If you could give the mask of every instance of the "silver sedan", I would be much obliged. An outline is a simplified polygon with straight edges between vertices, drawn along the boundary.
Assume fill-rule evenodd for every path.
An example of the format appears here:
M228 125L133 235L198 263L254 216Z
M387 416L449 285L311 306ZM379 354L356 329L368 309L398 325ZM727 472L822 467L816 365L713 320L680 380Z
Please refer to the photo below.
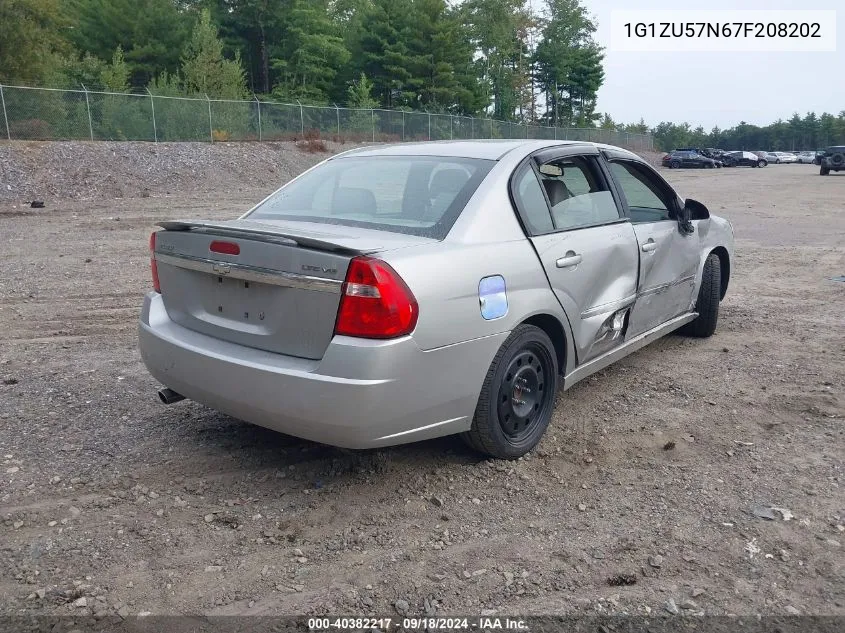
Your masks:
M551 419L556 393L672 331L708 337L716 328L720 301L727 291L733 256L733 227L695 200L684 200L641 158L623 149L590 143L528 140L422 143L357 149L332 157L297 177L235 221L167 221L151 237L153 290L145 296L139 331L141 356L153 377L166 386L158 394L165 404L188 398L235 417L291 435L348 448L380 447L458 433L476 450L500 458L517 458L537 445Z

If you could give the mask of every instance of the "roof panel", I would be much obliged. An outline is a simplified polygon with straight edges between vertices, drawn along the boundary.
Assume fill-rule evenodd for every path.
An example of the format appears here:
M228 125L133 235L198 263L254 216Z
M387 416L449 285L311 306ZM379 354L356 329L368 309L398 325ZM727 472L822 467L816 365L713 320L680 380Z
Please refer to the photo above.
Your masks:
M507 153L520 147L526 153L550 146L577 143L573 141L534 140L514 139L516 140L464 140L423 142L373 146L353 150L341 156L368 156L413 155L445 156L497 160Z

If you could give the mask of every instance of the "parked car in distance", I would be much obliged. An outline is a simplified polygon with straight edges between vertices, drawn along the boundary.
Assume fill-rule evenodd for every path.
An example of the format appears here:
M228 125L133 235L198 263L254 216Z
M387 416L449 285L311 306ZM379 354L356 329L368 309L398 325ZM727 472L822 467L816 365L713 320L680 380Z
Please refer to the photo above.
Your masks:
M513 460L535 447L552 418L556 393L672 331L705 338L716 330L720 301L728 290L734 245L732 226L695 200L682 198L648 163L629 151L606 145L567 141L512 140L436 142L359 148L331 157L287 183L238 219L227 221L182 220L161 223L150 239L153 290L144 297L139 326L139 349L149 373L165 386L158 395L165 404L188 398L237 418L295 436L347 448L374 448L459 433L478 452Z
M828 147L820 158L820 175L828 175L832 171L836 172L845 170L845 145Z
M717 160L719 159L719 154L723 153L723 150L712 148L678 147L673 151L678 151L695 152L704 156L710 158Z
M769 152L770 156L774 156L775 160L773 161L769 158L769 162L775 162L776 164L787 163L797 163L797 156L793 153L777 151L779 152Z
M671 169L684 168L709 168L722 167L721 162L705 156L694 150L675 150L663 156L662 165Z
M802 151L797 154L797 162L803 164L814 164L817 152L813 151Z
M756 154L752 152L742 151L737 151L733 152L727 152L722 158L725 167L747 166L754 167L764 167L768 165L768 161L764 158L760 157Z

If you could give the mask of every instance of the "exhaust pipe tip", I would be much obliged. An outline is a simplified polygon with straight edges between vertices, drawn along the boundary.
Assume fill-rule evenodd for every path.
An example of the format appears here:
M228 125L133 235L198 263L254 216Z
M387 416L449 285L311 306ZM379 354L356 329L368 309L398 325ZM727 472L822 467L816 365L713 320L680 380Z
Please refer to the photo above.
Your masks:
M185 397L178 393L168 388L165 388L158 391L158 396L160 400L163 404L168 405L181 401L185 399Z

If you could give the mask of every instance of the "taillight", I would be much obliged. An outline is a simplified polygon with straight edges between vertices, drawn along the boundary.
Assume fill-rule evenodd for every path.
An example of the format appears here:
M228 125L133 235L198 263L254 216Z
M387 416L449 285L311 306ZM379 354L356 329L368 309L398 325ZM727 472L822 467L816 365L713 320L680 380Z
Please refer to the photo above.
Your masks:
M151 261L151 268L153 288L155 292L161 293L160 285L157 267L157 263L155 257L156 236L156 232L151 233L149 242Z
M381 339L395 338L412 332L416 324L418 316L418 304L413 294L398 274L384 261L367 257L356 257L351 260L342 289L342 293L335 330L335 334L357 337Z

